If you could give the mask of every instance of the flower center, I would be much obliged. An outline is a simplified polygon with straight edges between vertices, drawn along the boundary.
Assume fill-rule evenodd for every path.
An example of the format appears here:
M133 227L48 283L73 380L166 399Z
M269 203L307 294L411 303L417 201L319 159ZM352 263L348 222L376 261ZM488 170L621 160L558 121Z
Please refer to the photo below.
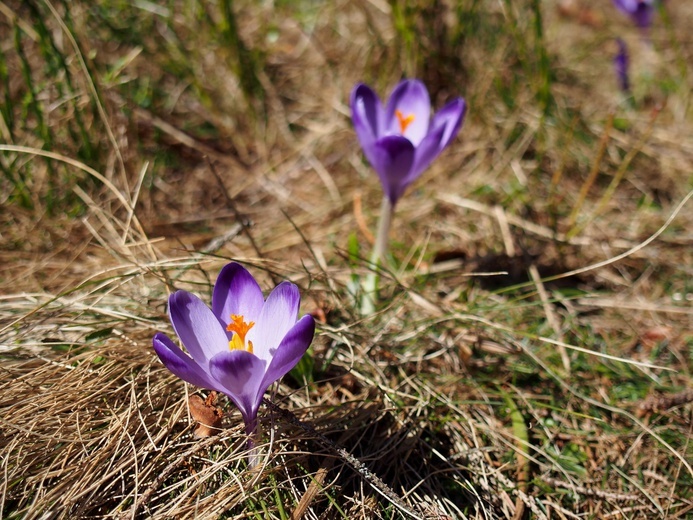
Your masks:
M398 120L402 135L406 131L407 127L414 121L415 117L413 113L408 114L405 118L403 112L398 109L394 112Z
M255 322L245 322L243 315L231 315L231 321L228 325L226 330L234 333L229 343L230 350L245 350L253 354L253 345L251 341L246 342L246 336L248 332L255 324Z

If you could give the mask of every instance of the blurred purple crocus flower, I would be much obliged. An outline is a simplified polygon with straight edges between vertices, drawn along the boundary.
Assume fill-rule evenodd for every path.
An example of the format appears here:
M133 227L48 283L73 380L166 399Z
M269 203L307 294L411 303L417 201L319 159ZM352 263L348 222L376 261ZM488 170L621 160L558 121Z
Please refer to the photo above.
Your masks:
M297 320L300 301L299 289L287 280L278 285L265 300L257 282L245 268L236 263L230 263L222 269L213 290L212 309L191 293L179 290L169 297L169 316L174 329L190 355L184 353L166 334L158 333L153 337L153 347L163 364L174 374L190 384L226 394L239 408L249 435L255 431L259 406L268 387L287 373L297 364L308 348L314 336L315 322L309 314Z
M431 107L429 95L423 83L418 80L404 80L396 86L384 108L375 92L365 84L359 84L353 89L350 102L354 127L359 141L366 157L378 175L386 195L393 207L409 185L416 180L457 134L461 127L466 110L465 100L459 97L449 103L431 118Z
M617 38L618 52L614 58L614 67L619 86L622 91L627 93L630 91L629 70L629 58L626 43L621 39Z
M616 7L623 12L631 17L631 18L636 25L641 28L648 28L652 23L654 16L657 0L613 0Z

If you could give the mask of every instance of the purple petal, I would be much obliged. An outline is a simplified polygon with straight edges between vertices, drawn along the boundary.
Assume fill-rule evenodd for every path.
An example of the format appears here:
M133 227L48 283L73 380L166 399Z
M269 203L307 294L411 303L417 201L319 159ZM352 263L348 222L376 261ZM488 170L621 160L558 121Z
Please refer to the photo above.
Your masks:
M359 84L352 90L350 102L352 112L352 116L355 128L360 140L364 142L372 142L382 135L383 130L382 123L384 113L380 100L375 92L368 86L364 84Z
M181 379L198 387L210 389L219 390L219 386L214 384L206 373L168 337L162 333L157 333L153 339L153 346L156 353L161 361L168 370Z
M652 23L655 12L654 0L613 0L615 6L624 13L629 15L637 26L644 28L649 27Z
M217 381L229 398L233 400L240 410L246 424L255 420L262 396L258 397L258 389L265 373L265 363L254 355L242 350L222 352L210 360L210 374Z
M351 103L352 117L355 131L360 144L369 162L373 165L373 159L370 153L373 144L381 135L383 131L383 124L384 112L380 100L370 87L363 84L359 84L352 90L350 105Z
M614 66L619 86L622 91L627 93L630 89L629 74L629 58L627 46L623 40L617 37L618 52L614 59Z
M416 146L423 140L429 129L430 117L430 99L427 89L420 80L404 80L397 85L389 98L385 112L386 132L389 134L402 135L408 139ZM396 113L398 109L404 117L413 116L413 120L403 132Z
M379 176L384 191L394 206L403 193L406 187L405 180L413 166L415 151L414 145L406 138L396 135L390 135L382 138L376 142L372 148L372 154L374 158L371 164Z
M223 325L209 308L198 298L194 295L183 291L178 291L169 297L169 313L171 322L176 333L192 357L203 370L207 370L210 358L216 354L229 349L227 334Z
M244 267L237 263L229 263L221 270L214 287L212 302L212 311L225 325L229 324L231 315L243 315L246 322L256 321L264 304L264 299L261 288L253 277Z
M620 10L627 14L633 13L637 8L638 0L613 0L614 5Z
M300 296L298 288L292 283L286 281L281 283L272 291L264 305L255 326L248 333L247 340L252 341L254 354L261 359L269 363L283 339L296 323L300 302Z
M415 151L414 164L406 176L401 181L403 186L403 190L416 180L428 167L431 163L441 152L443 148L442 143L443 137L445 133L445 127L439 127L428 134L419 146Z
M431 123L431 131L442 126L446 128L441 142L441 149L446 147L456 136L460 129L465 118L467 107L465 100L462 98L457 98L446 105L435 114Z
M314 336L315 326L315 321L309 314L302 317L286 335L281 342L266 372L258 391L259 393L257 400L261 401L262 397L269 386L274 382L278 380L295 367L310 345Z
M638 27L642 28L646 28L652 25L653 20L654 16L654 7L651 5L647 5L643 3L640 3L635 11L632 15L633 20Z
M424 172L432 162L454 138L460 130L466 111L466 103L461 97L447 104L435 115L431 124L431 130L416 149L414 165L408 177L405 179L406 185L410 184Z

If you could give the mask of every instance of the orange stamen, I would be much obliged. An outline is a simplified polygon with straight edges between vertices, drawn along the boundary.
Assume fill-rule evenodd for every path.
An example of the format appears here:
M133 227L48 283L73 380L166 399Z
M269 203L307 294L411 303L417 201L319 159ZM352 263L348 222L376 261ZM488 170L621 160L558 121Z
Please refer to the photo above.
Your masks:
M231 321L228 325L226 330L234 333L229 343L229 348L232 350L246 350L251 353L253 353L253 346L251 341L246 346L246 336L248 332L255 324L255 322L245 322L243 315L231 315Z
M406 131L407 127L415 120L415 116L412 112L405 117L403 113L398 109L394 112L398 120L402 135Z

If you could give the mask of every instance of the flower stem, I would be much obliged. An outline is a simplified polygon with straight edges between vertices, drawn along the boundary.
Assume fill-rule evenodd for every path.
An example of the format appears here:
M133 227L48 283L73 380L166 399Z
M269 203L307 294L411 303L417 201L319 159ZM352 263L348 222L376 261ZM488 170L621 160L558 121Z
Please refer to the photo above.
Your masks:
M385 256L387 251L389 230L394 212L394 207L387 196L384 196L381 206L380 218L375 242L370 261L372 270L368 275L363 285L364 292L361 304L361 314L365 316L372 314L375 310L375 302L377 298L377 294L378 272L381 265L385 260Z
M248 467L252 469L256 468L260 462L260 452L258 446L261 442L261 433L260 422L256 419L249 423L246 423L246 433L248 436L247 446L249 454L248 455Z

